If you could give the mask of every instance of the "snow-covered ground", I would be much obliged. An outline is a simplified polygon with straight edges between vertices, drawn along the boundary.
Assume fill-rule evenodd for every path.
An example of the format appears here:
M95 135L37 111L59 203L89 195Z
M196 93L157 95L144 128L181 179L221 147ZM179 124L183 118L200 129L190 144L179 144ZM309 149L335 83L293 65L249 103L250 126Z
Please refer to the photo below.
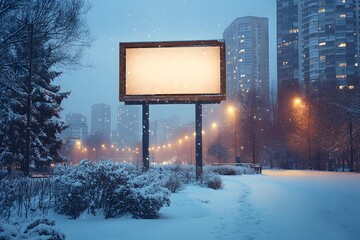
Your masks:
M206 240L217 239L235 240L252 239L277 240L281 239L352 240L360 239L360 174L307 171L275 171L267 170L261 175L222 176L225 185L223 190L214 190L192 186L171 196L172 205L161 209L161 218L153 220L142 220L125 217L105 220L102 216L96 217L85 215L76 220L69 220L64 217L56 216L56 224L69 240L85 239L89 240L136 239L156 240L167 239L177 240L192 239L202 239Z

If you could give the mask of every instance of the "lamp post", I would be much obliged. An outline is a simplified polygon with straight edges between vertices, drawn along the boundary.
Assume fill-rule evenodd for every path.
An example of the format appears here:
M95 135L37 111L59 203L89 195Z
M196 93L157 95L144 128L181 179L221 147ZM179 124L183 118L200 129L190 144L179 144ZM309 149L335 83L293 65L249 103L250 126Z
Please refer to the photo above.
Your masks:
M220 153L220 129L217 123L215 122L213 122L212 125L212 129L216 129L218 130L217 133L217 146L218 150L217 148L218 151L217 154L218 152L217 156L219 164L220 162L220 158L221 160Z
M307 133L308 151L308 168L311 169L311 135L310 122L310 118L311 106L309 102L305 103L304 104L301 98L295 98L294 100L294 104L295 106L299 106L302 108L306 108L307 129Z
M354 160L353 141L353 122L348 109L349 107L349 103L347 100L346 103L345 110L348 116L348 118L349 124L348 122L349 130L349 139L350 163L350 171L354 171ZM338 87L340 88L338 89L348 92L355 89L355 86L351 85L343 85Z
M230 115L233 115L234 131L234 160L236 164L237 150L237 134L236 117L237 109L233 106L229 106L227 110Z

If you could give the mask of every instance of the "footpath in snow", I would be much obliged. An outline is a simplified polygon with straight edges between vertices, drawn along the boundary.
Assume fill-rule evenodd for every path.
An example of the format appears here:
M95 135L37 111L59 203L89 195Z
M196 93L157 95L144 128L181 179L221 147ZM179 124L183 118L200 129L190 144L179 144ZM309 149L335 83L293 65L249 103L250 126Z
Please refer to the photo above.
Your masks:
M206 240L217 239L235 240L250 239L278 239L355 240L360 239L360 174L308 171L273 171L268 170L259 175L223 176L224 190L214 190L191 186L184 190L171 196L171 206L161 209L161 218L152 220L142 220L125 217L114 219L106 219L85 215L76 220L69 220L61 216L56 216L56 224L69 240L85 239L89 240L136 239L156 240L165 239L179 240L188 239L202 239Z

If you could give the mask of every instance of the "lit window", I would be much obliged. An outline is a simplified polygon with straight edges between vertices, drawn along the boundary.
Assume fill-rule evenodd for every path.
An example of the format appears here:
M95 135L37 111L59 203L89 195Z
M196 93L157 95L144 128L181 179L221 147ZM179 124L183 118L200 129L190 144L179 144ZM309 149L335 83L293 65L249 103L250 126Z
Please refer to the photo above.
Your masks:
M346 16L346 14L340 14L340 18L345 18Z
M346 67L347 65L347 63L339 63L339 65L337 66L342 67Z
M320 61L322 61L326 60L326 56L321 56L319 57Z
M318 11L318 13L324 13L325 12L325 8L320 8Z
M320 41L319 46L326 46L326 42L321 42Z
M340 75L336 75L337 80L338 79L342 79L347 78L347 75L345 74L338 74Z
M298 33L298 29L294 28L295 29L291 29L290 28L289 33Z
M346 43L340 43L339 42L338 47L342 47L340 48L345 47L346 47Z

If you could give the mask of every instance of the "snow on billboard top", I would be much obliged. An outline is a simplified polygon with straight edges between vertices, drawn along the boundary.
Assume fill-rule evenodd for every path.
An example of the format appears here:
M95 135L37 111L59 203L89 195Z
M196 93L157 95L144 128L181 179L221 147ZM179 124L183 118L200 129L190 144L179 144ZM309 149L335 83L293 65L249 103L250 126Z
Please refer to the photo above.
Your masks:
M223 41L213 40L206 41L187 41L165 42L146 42L120 43L120 101L127 103L139 104L144 103L192 103L201 102L206 103L219 102L225 99L226 86L225 69L225 45Z

